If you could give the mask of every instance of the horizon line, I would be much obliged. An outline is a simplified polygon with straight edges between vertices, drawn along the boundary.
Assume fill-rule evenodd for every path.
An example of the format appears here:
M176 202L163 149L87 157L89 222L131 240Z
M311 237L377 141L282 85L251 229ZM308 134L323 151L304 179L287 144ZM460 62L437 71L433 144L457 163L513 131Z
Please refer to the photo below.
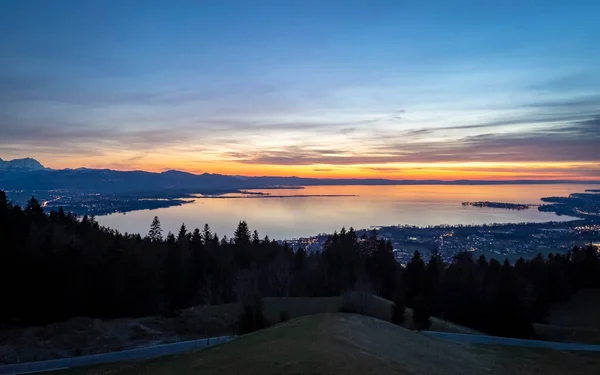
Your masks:
M55 172L70 170L75 171L79 170L102 171L110 171L120 173L140 172L159 175L170 172L176 172L196 176L209 175L213 175L237 178L271 178L294 179L321 181L355 181L359 182L374 181L386 182L392 185L406 183L412 183L416 184L420 183L455 184L460 183L471 184L498 184L496 185L508 184L600 184L600 180L553 179L500 179L496 180L484 179L454 179L450 180L436 179L396 179L384 178L362 177L303 177L292 175L276 176L278 175L259 175L255 176L249 175L216 173L205 172L199 173L189 172L184 170L170 169L160 172L149 171L140 169L121 170L106 168L93 168L85 167L56 169L44 167L46 169L40 170L27 171L27 172L50 171L57 171Z

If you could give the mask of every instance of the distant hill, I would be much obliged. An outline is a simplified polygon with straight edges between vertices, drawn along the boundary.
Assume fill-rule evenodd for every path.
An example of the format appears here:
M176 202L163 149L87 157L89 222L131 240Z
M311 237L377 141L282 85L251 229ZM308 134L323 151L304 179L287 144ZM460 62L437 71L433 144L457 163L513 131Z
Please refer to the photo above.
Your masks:
M116 194L185 191L225 191L245 187L251 187L238 178L215 174L208 174L196 175L183 172L171 171L160 173L156 173L141 171L117 171L106 169L92 169L83 168L79 169L49 170L32 170L26 173L10 171L0 175L0 189L9 190L13 189L28 190L66 190L80 192L115 193Z
M353 179L329 179L267 176L257 177L224 175L220 174L195 174L174 170L158 173L142 171L118 171L107 169L92 169L86 168L55 170L46 168L35 159L27 158L0 162L0 190L56 190L61 189L76 192L89 192L122 194L126 193L187 192L222 192L245 189L287 186L344 185L438 185L443 184L466 185L513 184L533 183L537 184L558 183L582 183L582 181L559 180L549 181L536 180L488 181L458 180L452 181L430 180Z
M14 172L33 171L37 171L46 169L41 163L36 160L32 158L15 159L7 161L5 161L0 158L0 171L5 172Z

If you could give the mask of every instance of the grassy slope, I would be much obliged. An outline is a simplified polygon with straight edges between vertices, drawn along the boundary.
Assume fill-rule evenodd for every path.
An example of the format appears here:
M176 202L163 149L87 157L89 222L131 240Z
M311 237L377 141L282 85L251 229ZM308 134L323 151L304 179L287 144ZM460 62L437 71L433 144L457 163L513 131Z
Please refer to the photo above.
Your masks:
M600 358L594 355L566 353L533 349L465 345L437 340L377 319L357 315L340 313L313 315L290 321L240 338L234 341L208 350L144 361L100 367L68 370L56 374L67 375L128 375L139 374L156 375L179 374L297 374L302 373L325 374L460 374L528 374L532 373L557 374L594 374L600 365Z
M540 340L566 342L581 343L600 345L600 330L571 327L566 327L554 325L534 324L533 326L536 334L534 338Z
M549 325L537 324L533 325L538 339L554 341L575 342L594 344L600 344L600 290L586 289L579 291L567 301L554 306L548 319Z
M566 302L558 305L554 308L548 320L550 324L555 325L569 327L579 327L591 329L600 329L600 289L584 289L579 291Z
M342 304L342 297L327 297L323 298L264 298L265 314L270 322L278 322L280 310L289 312L292 318L320 313L333 312L338 312ZM391 310L392 302L383 298L371 294L368 298L366 315L389 321L391 318ZM480 334L475 330L435 318L432 318L432 325L430 329L434 331L447 332ZM407 308L405 316L405 328L412 329L412 310Z
M231 333L236 333L235 324L240 311L240 305L236 304L201 306L184 310L180 316L170 320L162 318L147 318L139 319L138 322L153 329L161 331L167 331L194 332L196 327L203 327L198 330L198 334L209 332L216 334ZM343 302L342 297L301 298L263 298L264 312L267 320L273 324L279 322L280 312L285 311L293 318L309 315L338 312ZM368 307L365 315L376 317L383 320L391 320L391 301L370 294L367 298L366 303ZM477 331L438 319L433 318L431 330L446 332L469 333L477 334ZM412 309L406 309L406 319L405 328L412 328ZM210 327L210 331L205 328L208 324Z

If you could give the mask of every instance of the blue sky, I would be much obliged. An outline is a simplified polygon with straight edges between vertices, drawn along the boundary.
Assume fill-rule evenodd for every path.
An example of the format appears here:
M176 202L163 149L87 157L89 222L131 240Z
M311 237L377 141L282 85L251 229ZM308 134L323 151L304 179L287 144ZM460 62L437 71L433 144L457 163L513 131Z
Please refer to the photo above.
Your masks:
M1 47L0 68L0 156L5 159L32 155L52 167L106 167L122 169L179 169L243 174L362 175L398 176L457 175L592 178L600 178L600 63L600 2L592 1L257 1L65 1L0 0Z

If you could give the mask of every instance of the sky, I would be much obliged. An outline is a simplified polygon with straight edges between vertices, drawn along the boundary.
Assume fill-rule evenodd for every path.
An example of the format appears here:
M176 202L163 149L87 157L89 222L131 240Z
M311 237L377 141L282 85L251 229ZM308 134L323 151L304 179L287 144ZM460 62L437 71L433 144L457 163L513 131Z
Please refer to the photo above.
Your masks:
M33 156L49 168L102 168L157 171L175 169L198 173L319 177L367 177L401 179L553 179L600 180L600 2L595 0L545 1L460 1L244 0L165 1L143 0L0 0L0 157L5 160Z

